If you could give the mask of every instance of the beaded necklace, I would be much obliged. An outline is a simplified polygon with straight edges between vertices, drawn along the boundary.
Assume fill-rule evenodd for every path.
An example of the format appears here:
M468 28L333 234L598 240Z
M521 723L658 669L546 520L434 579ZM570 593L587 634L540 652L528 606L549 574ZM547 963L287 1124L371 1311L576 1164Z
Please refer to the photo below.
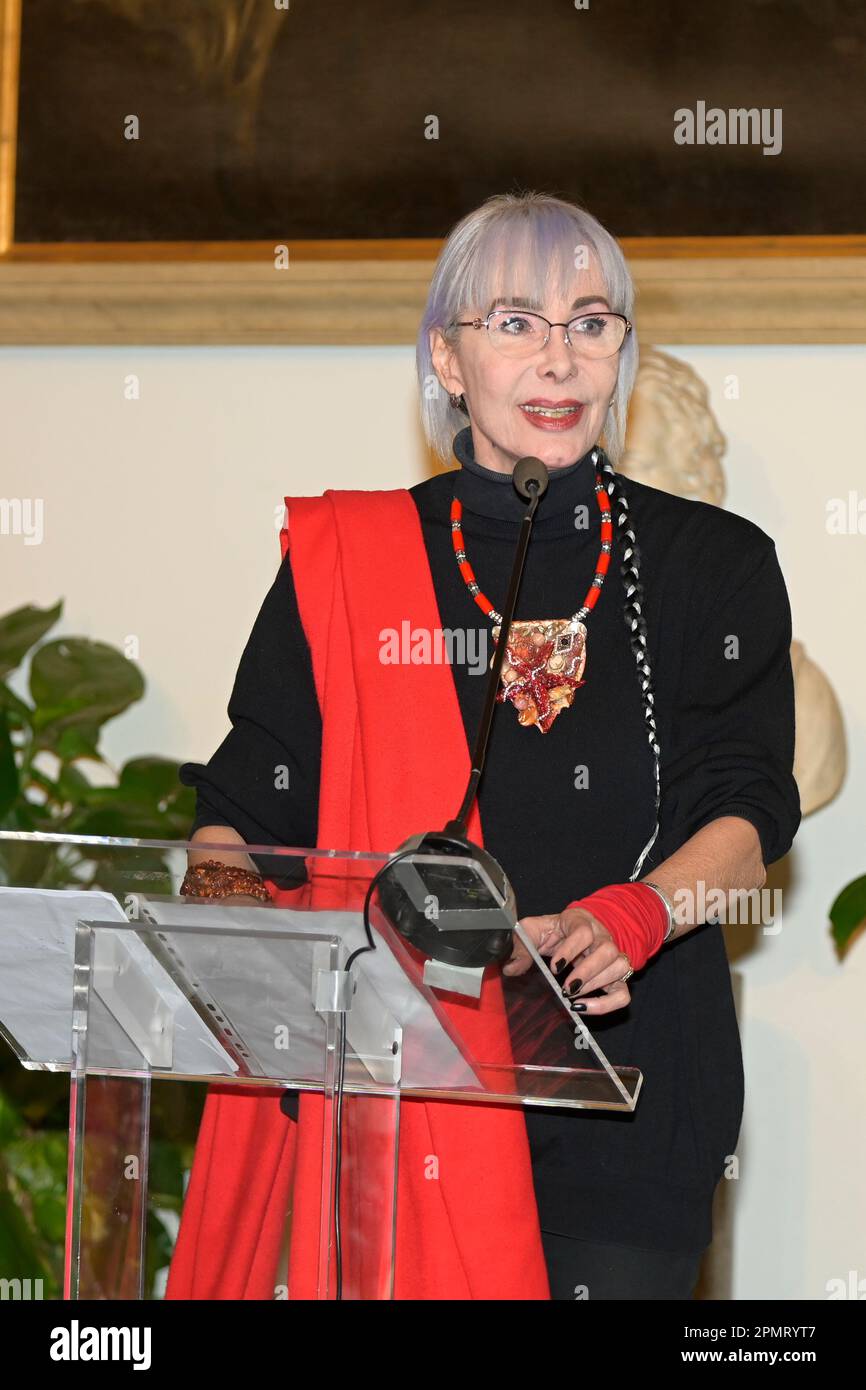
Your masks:
M582 678L586 660L586 620L597 603L609 567L613 532L608 493L600 473L596 472L594 489L601 516L601 546L593 578L581 608L570 618L528 620L511 623L501 675L502 686L497 695L497 702L511 701L518 712L518 722L524 726L536 726L542 734L548 732L560 712L571 706L576 689L586 683ZM503 618L481 590L467 556L462 529L462 504L456 496L451 505L452 542L458 567L470 594L485 616L494 623L492 634L494 642L498 642Z

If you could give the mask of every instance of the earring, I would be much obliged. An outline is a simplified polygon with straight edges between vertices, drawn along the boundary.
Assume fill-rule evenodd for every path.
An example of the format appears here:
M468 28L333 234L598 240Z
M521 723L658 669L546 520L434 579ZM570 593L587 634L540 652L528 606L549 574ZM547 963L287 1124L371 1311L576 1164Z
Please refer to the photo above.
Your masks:
M610 399L609 404L609 408L613 407L615 403L616 398L615 396Z
M465 409L464 399L462 395L458 395L452 392L449 396L450 405L455 409Z

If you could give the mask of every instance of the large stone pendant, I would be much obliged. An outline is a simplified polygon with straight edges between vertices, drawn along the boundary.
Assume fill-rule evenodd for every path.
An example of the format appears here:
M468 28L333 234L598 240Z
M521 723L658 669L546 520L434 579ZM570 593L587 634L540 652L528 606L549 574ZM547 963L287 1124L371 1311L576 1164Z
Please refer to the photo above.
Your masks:
M501 672L502 687L497 695L497 702L511 701L518 712L519 723L524 726L535 725L543 734L549 730L559 713L571 705L576 689L584 683L582 676L586 659L586 626L575 618L512 622ZM493 640L498 643L500 628L498 624L493 629Z

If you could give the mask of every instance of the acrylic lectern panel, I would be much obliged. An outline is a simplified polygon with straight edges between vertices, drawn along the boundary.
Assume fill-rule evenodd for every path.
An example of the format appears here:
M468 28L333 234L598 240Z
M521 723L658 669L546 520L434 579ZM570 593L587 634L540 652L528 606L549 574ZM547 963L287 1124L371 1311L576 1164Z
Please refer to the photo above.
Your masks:
M634 1068L611 1067L584 1024L567 1011L543 961L526 976L504 982L495 968L485 971L479 997L456 992L387 919L372 879L389 861L381 855L262 846L245 847L274 893L267 905L198 901L180 896L189 849L237 852L237 846L0 833L0 1027L24 1066L71 1074L66 1289L71 1298L147 1297L153 1285L146 1244L153 1086L182 1080L265 1089L275 1102L284 1090L318 1093L323 1109L317 1286L319 1298L388 1298L392 1293L400 1097L625 1110L634 1108L642 1079ZM403 861L432 877L474 874L472 862L420 854Z

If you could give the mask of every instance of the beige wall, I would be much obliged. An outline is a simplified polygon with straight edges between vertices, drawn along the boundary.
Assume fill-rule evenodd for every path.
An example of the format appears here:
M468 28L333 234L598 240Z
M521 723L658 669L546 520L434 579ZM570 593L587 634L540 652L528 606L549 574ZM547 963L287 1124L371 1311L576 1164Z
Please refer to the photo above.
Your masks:
M427 461L416 419L412 352L404 349L0 349L1 498L42 498L45 538L29 547L19 535L0 535L0 609L66 600L61 631L119 644L136 635L149 691L144 702L110 726L104 746L114 760L146 752L205 760L227 730L225 706L242 646L279 561L278 516L285 492L317 494L325 487L410 485L425 476ZM707 381L722 429L728 438L729 508L750 516L775 538L791 596L795 634L832 678L844 709L850 740L849 779L838 801L805 822L791 857L772 873L785 887L783 926L777 935L730 938L731 955L744 978L743 1028L748 1091L736 1195L735 1298L824 1298L828 1279L866 1278L864 999L866 995L866 943L861 942L839 967L827 932L826 909L841 885L866 869L866 670L862 638L866 535L830 536L825 525L827 499L866 492L862 398L866 348L677 348ZM123 398L129 374L139 377L140 400ZM728 399L723 388L731 372L739 379L739 400Z

